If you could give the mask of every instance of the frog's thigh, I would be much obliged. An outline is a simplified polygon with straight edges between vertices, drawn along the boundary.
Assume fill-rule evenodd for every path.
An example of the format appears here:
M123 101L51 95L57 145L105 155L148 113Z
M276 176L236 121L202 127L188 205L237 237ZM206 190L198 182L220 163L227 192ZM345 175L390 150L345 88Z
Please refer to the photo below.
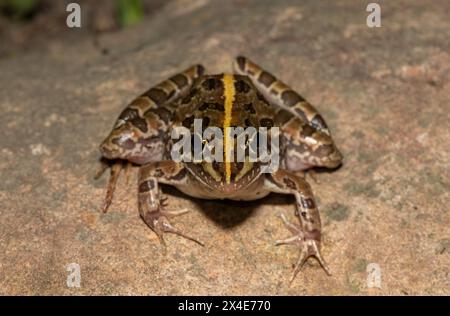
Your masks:
M151 88L131 102L122 112L117 121L115 126L117 127L128 121L138 121L143 118L145 113L149 110L153 110L157 113L161 113L157 109L173 101L186 95L192 86L194 80L204 73L204 67L201 65L194 65L175 75L163 81Z
M163 81L154 87L151 88L141 96L148 97L158 105L160 105L171 102L176 99L185 95L189 90L192 86L195 79L203 74L205 69L202 65L194 65L175 75L166 80Z
M236 72L243 75L247 75L255 86L265 97L270 103L289 111L307 123L319 130L328 131L328 129L325 121L318 111L300 95L286 84L247 58L242 56L239 56L235 59L234 66Z

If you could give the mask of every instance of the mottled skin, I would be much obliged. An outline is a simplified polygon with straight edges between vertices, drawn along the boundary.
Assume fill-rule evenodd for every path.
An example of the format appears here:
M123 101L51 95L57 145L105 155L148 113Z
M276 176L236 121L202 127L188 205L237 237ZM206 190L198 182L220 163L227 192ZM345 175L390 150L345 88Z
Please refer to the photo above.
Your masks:
M285 84L246 58L241 56L236 58L234 65L235 75L203 75L204 69L201 65L193 66L150 89L127 106L119 117L111 133L100 146L103 157L117 162L111 167L111 176L103 209L105 213L111 202L115 185L124 161L132 162L141 166L139 172L139 211L142 218L164 243L164 233L172 232L201 244L198 240L186 235L170 224L169 218L186 212L186 210L170 211L165 209L158 183L173 185L186 194L199 198L210 199L253 200L261 198L272 192L294 195L296 200L296 216L300 224L288 222L283 215L282 220L293 236L285 240L278 241L277 244L295 244L301 252L293 274L292 281L308 257L315 256L327 273L331 273L320 253L321 231L320 217L311 188L304 178L295 173L316 166L334 168L341 164L342 156L335 146L327 125L316 109ZM251 162L239 163L230 161L218 162L174 162L169 156L173 144L170 135L175 126L184 126L194 132L193 123L196 118L203 120L203 130L208 126L216 126L224 130L227 126L280 128L280 168L272 173L261 173L262 162ZM224 154L230 149L224 143Z

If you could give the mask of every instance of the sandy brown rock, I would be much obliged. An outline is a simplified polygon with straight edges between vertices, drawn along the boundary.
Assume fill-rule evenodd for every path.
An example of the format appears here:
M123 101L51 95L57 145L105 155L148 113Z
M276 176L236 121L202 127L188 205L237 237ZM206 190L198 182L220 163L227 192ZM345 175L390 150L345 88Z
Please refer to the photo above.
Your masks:
M135 27L101 36L97 45L92 40L50 42L47 47L0 60L0 109L1 113L0 162L0 294L196 294L302 295L307 294L450 294L450 181L450 86L449 75L450 55L448 1L408 1L382 2L382 28L367 28L365 7L354 1L333 2L303 1L241 1L191 1L189 7L175 0L150 19ZM329 278L312 259L289 288L288 282L297 254L294 248L274 246L274 241L289 235L276 215L281 212L293 218L293 200L280 195L271 195L263 200L246 203L195 200L167 187L170 208L188 207L193 211L173 222L206 243L204 248L175 236L169 236L167 254L162 251L156 238L138 216L136 197L136 175L134 171L129 184L121 177L111 210L106 215L99 212L105 191L106 177L97 182L93 180L99 153L97 146L107 134L121 109L135 96L161 80L193 63L202 62L210 72L230 71L232 57L244 53L292 85L323 113L345 158L345 164L338 171L318 173L318 184L311 181L322 215L324 238L323 253L334 275ZM81 288L66 287L67 265L74 262L81 266ZM381 269L381 289L367 289L367 265L377 263Z

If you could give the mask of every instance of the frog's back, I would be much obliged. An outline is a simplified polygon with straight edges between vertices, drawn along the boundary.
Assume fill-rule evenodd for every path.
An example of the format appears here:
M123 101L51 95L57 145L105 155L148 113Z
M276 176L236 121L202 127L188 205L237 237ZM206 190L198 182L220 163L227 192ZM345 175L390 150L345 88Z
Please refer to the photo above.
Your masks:
M268 128L279 125L279 120L274 120L275 115L278 111L270 105L253 85L251 81L247 76L241 75L219 74L215 75L204 75L198 78L192 88L188 96L181 100L174 126L183 126L194 131L194 119L202 119L202 129L212 126L222 129L226 127L268 127Z

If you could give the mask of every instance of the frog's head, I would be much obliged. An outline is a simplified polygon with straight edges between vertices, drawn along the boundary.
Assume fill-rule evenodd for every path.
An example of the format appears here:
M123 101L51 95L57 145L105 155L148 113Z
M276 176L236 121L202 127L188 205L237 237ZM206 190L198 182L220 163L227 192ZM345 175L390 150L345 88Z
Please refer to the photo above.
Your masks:
M111 132L101 144L100 149L102 156L108 159L124 159L139 164L143 164L152 161L162 160L164 147L164 133L159 132L159 128L151 128L148 119L142 118L138 115L137 110L127 108L120 116Z
M318 167L335 168L342 164L343 157L328 132L317 130L306 124L302 124L302 127L296 126L296 132L292 131L288 137L288 140L286 146L286 152L285 161L288 169L295 171L304 170L313 167Z

